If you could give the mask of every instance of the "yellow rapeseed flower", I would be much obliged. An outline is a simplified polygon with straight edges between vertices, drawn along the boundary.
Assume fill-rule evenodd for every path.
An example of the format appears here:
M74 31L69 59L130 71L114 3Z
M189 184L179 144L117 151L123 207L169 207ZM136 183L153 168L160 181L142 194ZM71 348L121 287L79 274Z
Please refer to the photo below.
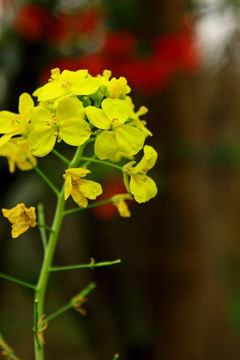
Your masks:
M87 69L75 71L64 70L61 74L59 69L57 68L51 70L52 75L48 83L37 89L33 94L33 95L38 97L38 101L47 101L52 100L66 96L77 95L89 95L95 93L98 89L100 85L100 79L97 77L93 77L89 74Z
M12 238L16 238L20 235L26 231L31 227L35 227L36 225L36 218L35 207L33 207L27 208L24 203L20 203L15 207L11 209L2 209L3 214L12 224Z
M142 203L147 201L156 196L157 190L156 184L153 179L146 175L148 171L155 165L157 158L157 153L152 146L145 145L143 151L144 149L144 155L138 164L133 168L134 161L132 161L123 167L123 171L127 173L130 177L130 182L129 186L131 194L133 194L134 198L138 203Z
M35 108L31 119L32 121L32 130L28 137L28 141L33 155L42 157L51 152L58 138L62 140L69 145L76 146L82 145L86 141L88 140L91 134L91 130L89 124L84 120L85 112L81 101L76 98L65 98L59 102L55 112L52 108L52 112L42 105Z
M26 137L30 131L30 121L31 113L34 107L33 101L30 95L26 93L22 93L19 98L19 114L14 113L9 111L0 111L0 134L4 134L0 140L0 146L5 145L13 136L17 135L21 135Z
M85 108L86 114L91 124L104 131L97 136L94 149L97 157L102 160L114 158L119 151L129 156L135 155L142 149L145 139L144 133L139 129L125 122L131 117L131 106L124 100L107 98L103 100L101 105L102 109L97 108L93 106L89 106Z
M102 188L100 184L94 181L82 179L91 171L85 168L72 168L66 170L64 175L65 181L65 200L71 195L74 201L76 202L78 206L83 208L87 207L88 203L87 199L94 200L102 193Z

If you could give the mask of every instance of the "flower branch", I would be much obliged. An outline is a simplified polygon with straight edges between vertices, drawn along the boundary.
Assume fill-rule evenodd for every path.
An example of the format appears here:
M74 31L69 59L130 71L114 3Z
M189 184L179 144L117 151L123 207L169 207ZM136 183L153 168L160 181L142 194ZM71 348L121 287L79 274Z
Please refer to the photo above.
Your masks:
M54 272L58 271L73 270L85 268L89 268L93 270L93 269L97 267L110 266L116 264L121 263L121 261L122 260L118 259L114 261L108 261L96 263L95 264L94 260L92 261L88 264L83 264L66 266L56 267L51 267L49 271Z

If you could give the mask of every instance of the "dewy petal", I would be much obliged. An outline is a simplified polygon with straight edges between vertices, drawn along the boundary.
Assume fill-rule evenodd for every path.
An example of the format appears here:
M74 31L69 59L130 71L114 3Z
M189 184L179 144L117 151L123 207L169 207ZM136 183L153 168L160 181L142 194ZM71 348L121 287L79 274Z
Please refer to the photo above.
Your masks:
M60 125L59 134L63 141L70 145L74 146L78 146L81 145L87 141L91 135L91 130L89 124L84 120L80 118L70 118L63 121L61 121Z
M79 189L82 194L87 198L93 200L102 193L102 188L100 184L94 181L84 179L79 181Z
M59 121L60 122L69 118L80 118L84 119L85 113L85 111L81 101L76 98L66 98L59 102L59 103L57 107L56 114L56 116Z
M128 103L124 100L107 98L103 100L101 105L103 110L107 116L111 121L117 119L118 123L125 123L125 122L130 116L131 112L131 108Z
M123 125L118 127L115 131L116 135L117 144L120 150L128 155L134 155L138 153L142 148L144 144L145 140L145 137L143 133L138 129L129 125Z
M109 159L113 158L117 153L119 149L117 144L115 132L111 131L104 131L99 135L97 137L95 143L94 150L97 157L102 160Z
M153 147L146 145L145 145L143 149L144 151L144 155L140 161L135 167L131 169L131 172L136 174L137 173L145 172L146 173L149 169L153 168L156 162L158 155L156 151Z
M103 130L109 130L110 128L111 122L109 118L107 117L102 109L99 109L93 106L89 106L85 108L86 114L90 123L96 127Z
M156 196L157 192L157 188L155 182L150 177L143 175L131 175L130 184L130 190L132 194L133 194L135 199L138 203L142 203L147 201Z
M70 195L72 191L72 179L71 175L66 175L65 180L65 200L67 200L67 199Z
M32 131L28 137L28 142L33 155L40 157L42 157L50 153L54 146L56 141L57 133L49 126L45 126L47 127L38 128Z

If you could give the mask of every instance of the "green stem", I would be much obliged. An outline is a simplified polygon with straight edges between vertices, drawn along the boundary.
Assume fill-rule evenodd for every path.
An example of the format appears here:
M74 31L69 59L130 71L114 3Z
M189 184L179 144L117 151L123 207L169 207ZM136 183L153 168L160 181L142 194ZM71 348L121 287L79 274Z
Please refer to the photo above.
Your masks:
M32 284L16 278L2 273L0 273L0 277L12 282L13 282L26 287L29 288L30 288L34 290L36 289L36 286Z
M55 155L62 161L68 165L70 164L70 161L65 157L57 151L54 149L53 148L52 153Z
M42 229L46 230L50 232L54 232L52 229L52 228L46 226L38 222L38 223L35 224Z
M64 215L64 208L65 204L64 193L65 185L64 183L60 192L57 189L57 203L54 217L52 227L52 231L50 234L48 243L46 251L44 257L35 293L35 300L38 304L38 316L40 319L43 315L45 296L47 286L50 273L49 268L50 270L57 242L60 229ZM35 336L35 360L43 360L44 358L43 343L38 344ZM72 160L69 165L69 168L76 166L78 160L81 155L84 148L84 145L77 148L76 152Z
M113 360L117 360L119 358L119 354L115 354Z
M36 224L38 225L41 237L44 250L45 253L47 246L47 238L45 224L44 208L43 204L38 204L37 208L38 212L38 217L39 223Z
M96 263L83 264L66 266L56 267L51 267L50 270L52 272L59 271L72 270L86 268L95 269L93 268L99 267L108 266L120 263L121 261L119 258L118 260L112 261L108 261Z
M33 168L38 174L47 184L52 190L56 195L57 196L59 195L59 191L51 181L43 172L43 171L38 168L38 166L37 166L29 159L28 158L28 162L31 164Z
M112 198L111 198L98 202L93 203L89 205L85 208L78 207L78 208L71 209L64 211L64 216L74 213L85 210L99 206L109 203L112 203L113 202Z
M81 166L83 168L87 167L87 166L93 161L91 160L96 158L96 155L93 155L89 160L84 162Z
M112 167L121 171L122 171L122 167L118 165L114 164L110 162L105 161L96 159L94 158L89 157L85 157L81 156L80 160L85 160L89 162L93 162L101 164Z
M96 284L92 282L80 292L72 299L65 305L59 309L52 313L47 316L44 320L45 323L48 322L53 319L67 311L74 306L74 300L75 298L80 299L82 299L90 293L96 286Z

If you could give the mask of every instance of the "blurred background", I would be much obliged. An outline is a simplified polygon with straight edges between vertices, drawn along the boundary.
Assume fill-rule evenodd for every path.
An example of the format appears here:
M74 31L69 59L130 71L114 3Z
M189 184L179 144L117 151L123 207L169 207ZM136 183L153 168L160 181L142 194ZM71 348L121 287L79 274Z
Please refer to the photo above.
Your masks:
M131 207L131 219L120 219L112 207L102 207L94 211L76 213L64 223L53 265L66 265L89 262L91 256L97 261L121 259L122 263L113 267L54 273L49 284L46 311L51 312L64 304L91 281L96 281L97 287L88 297L88 301L84 306L87 312L85 317L72 310L53 320L46 331L46 360L110 360L117 351L121 360L220 360L240 358L240 103L240 0L45 0L0 0L0 108L17 112L18 98L22 92L32 92L49 78L51 68L75 70L86 67L93 76L109 68L115 77L126 76L132 90L131 94L137 109L143 104L150 109L145 118L154 136L146 141L159 152L159 161L150 174L157 182L159 195L148 203ZM32 292L0 278L0 331L22 360L33 360L32 319ZM0 271L36 283L42 259L42 250L37 229L33 229L18 239L11 239L9 223L2 217L0 224ZM29 206L44 202L47 221L50 225L55 205L55 198L33 171L24 174L18 170L13 174L9 173L7 161L3 156L0 160L1 181L0 206L10 208L21 202ZM103 172L99 169L96 176L102 181L106 194L122 192L122 184L116 172ZM57 184L62 165L51 155L46 159L40 159L39 164Z

